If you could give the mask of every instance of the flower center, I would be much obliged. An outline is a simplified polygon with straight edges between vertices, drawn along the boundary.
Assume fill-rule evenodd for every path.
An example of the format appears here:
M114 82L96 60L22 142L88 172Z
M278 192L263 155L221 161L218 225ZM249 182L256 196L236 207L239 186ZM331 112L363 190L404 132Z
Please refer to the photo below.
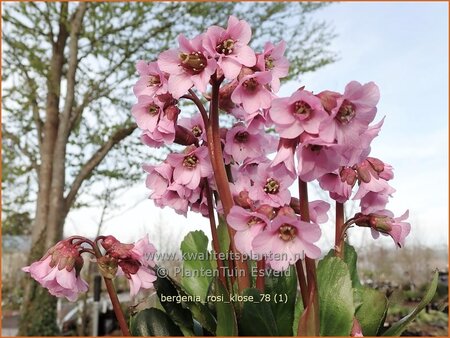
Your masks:
M294 105L294 113L301 116L308 117L310 114L312 110L311 106L307 103L304 101L296 101Z
M227 39L225 40L216 46L216 51L221 54L228 55L229 55L233 52L235 41L231 39Z
M291 225L287 224L284 224L280 226L279 231L279 238L287 242L292 240L296 237L297 231L297 229Z
M200 137L203 131L201 127L197 125L196 125L194 126L193 126L191 130L194 136L196 137Z
M250 227L257 224L264 223L264 221L258 217L254 216L253 216L247 221L247 225Z
M265 66L266 70L272 70L274 67L274 60L270 55L265 57Z
M313 145L315 144L309 146L311 151L316 152L318 152L324 147L320 145Z
M190 169L195 169L199 161L197 157L198 156L192 155L188 155L190 156L186 156L183 161L183 166L188 168Z
M192 53L180 53L179 56L181 63L180 65L189 73L193 75L195 75L200 73L205 69L207 64L207 60L206 58L202 53L198 52L194 52Z
M266 181L266 183L263 189L266 193L273 194L275 194L279 192L280 185L278 181L272 178L268 178Z
M249 79L244 81L242 85L246 90L251 91L255 91L255 90L258 86L259 85L255 78L251 78Z
M150 115L154 116L159 113L159 111L160 107L153 103L148 106L147 110Z
M347 100L344 100L336 116L336 118L339 122L343 124L347 124L353 119L356 114L355 107L352 103Z
M238 132L234 137L235 141L239 143L245 143L247 142L249 137L249 133L246 131L242 132Z
M157 75L149 75L148 83L147 86L149 87L153 86L160 85L161 81L160 83L160 77Z

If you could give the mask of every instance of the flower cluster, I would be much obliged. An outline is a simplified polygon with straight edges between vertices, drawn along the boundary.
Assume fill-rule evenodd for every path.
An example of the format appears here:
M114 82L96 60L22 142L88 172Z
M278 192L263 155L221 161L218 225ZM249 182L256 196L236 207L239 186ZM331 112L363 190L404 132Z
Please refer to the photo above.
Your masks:
M136 295L140 288L147 289L152 287L156 277L153 270L155 264L152 258L157 249L149 242L147 236L133 244L123 244L112 236L100 236L93 242L83 237L75 236L59 242L51 248L47 252L39 261L33 263L29 266L22 268L23 271L27 272L53 295L57 297L64 297L70 301L75 301L79 294L88 291L88 284L81 277L81 271L84 261L80 254L87 252L96 256L96 260L102 275L106 278L111 279L117 275L125 275L129 281L131 297ZM100 241L106 253L102 256L96 242Z
M162 52L156 61L148 63L139 62L136 67L141 76L134 89L138 101L132 110L138 125L143 131L142 141L152 147L174 142L187 146L183 152L169 154L164 162L158 165L144 165L147 174L147 186L152 192L150 196L159 207L169 206L184 216L189 209L208 216L207 193L210 187L216 197L220 196L212 163L212 135L206 132L213 122L202 104L209 100L211 106L217 105L230 124L228 128L220 128L214 136L220 139L223 155L223 162L227 168L229 186L235 205L227 216L228 225L236 230L235 241L239 251L263 253L289 252L287 263L279 264L269 258L268 263L273 269L285 269L288 263L294 263L293 257L318 257L320 253L314 243L320 238L320 227L316 224L327 218L328 203L321 202L317 213L310 205L311 222L301 222L299 209L293 208L294 200L289 189L295 181L310 182L315 180L339 204L351 199L360 201L361 213L365 215L385 215L389 197L396 191L387 182L393 178L393 167L369 155L371 142L378 134L385 120L374 123L380 96L378 86L372 82L364 84L354 81L348 83L342 93L326 90L316 94L302 87L288 97L277 97L281 79L288 75L289 62L284 56L286 45L284 41L275 44L268 42L260 53L249 46L251 35L250 25L231 15L226 28L213 26L190 40L183 35L178 36L178 48ZM192 100L200 111L189 118L176 119L181 112L177 105L179 99ZM399 246L409 231L409 223L400 222L402 239L392 236ZM393 235L388 230L373 226L372 231ZM210 89L214 83L219 85L218 94ZM220 200L216 198L218 212L223 213Z

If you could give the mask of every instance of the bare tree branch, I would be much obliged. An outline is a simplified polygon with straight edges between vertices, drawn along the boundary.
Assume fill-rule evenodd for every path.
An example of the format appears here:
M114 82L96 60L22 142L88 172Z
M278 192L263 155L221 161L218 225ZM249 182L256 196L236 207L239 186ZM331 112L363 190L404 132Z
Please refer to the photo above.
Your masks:
M85 164L80 170L78 174L75 178L67 195L65 199L66 210L69 210L75 200L77 194L83 182L93 171L101 162L112 148L121 141L131 134L137 127L137 125L133 123L133 124L118 130L112 135L108 141L99 148Z

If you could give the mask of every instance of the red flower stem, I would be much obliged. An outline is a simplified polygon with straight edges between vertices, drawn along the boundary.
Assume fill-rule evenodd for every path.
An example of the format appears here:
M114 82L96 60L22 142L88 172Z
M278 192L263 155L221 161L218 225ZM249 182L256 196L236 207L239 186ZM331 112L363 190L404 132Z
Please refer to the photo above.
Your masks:
M257 261L257 269L256 284L256 288L262 293L264 293L265 289L265 264L266 266L265 260L263 257L262 259Z
M223 159L222 147L220 135L219 118L219 90L222 79L217 79L215 73L212 77L212 93L210 105L210 122L207 126L207 133L208 147L217 187L220 199L222 203L225 219L234 204ZM235 259L235 264L237 271L237 275L238 287L241 292L246 288L250 287L250 279L247 262L243 261L241 255ZM232 252L237 252L234 241L235 230L227 225Z
M298 260L296 263L297 276L298 278L300 289L302 300L303 306L305 309L309 301L309 295L307 289L307 285L305 277L305 274L303 266L302 260Z
M215 252L216 252L218 272L219 274L219 279L222 281L223 285L227 287L226 279L224 273L224 266L223 262L220 258L221 249L215 220L214 215L214 211L212 193L208 183L207 179L204 179L205 185L205 191L207 199L208 211L208 215L211 229L212 239L212 244Z
M121 329L123 336L131 336L124 314L122 310L121 305L118 299L117 293L115 289L111 279L103 277L110 299L117 319L119 324L120 329ZM96 244L94 244L93 247L94 252L97 259L102 257L101 252Z
M196 106L201 114L205 127L205 129L209 122L208 114L203 104L196 94L191 88L189 91L190 95L185 95L181 97L184 98L191 100Z
M344 211L344 204L342 203L336 202L336 209L335 232L335 255L338 257L343 258L344 256L344 234L345 230Z
M320 329L319 312L319 304L317 288L317 281L315 260L305 256L305 263L307 280L308 292L309 296L308 301L308 307L312 306L309 312L313 310L314 336L319 336ZM307 183L299 179L299 199L301 216L301 220L305 222L310 222L308 194ZM299 327L300 330L300 324Z

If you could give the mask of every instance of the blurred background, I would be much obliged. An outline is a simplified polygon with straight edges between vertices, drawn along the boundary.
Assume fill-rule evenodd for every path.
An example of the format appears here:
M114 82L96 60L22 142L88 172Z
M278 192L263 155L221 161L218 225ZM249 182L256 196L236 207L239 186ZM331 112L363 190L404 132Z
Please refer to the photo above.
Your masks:
M134 67L136 60L154 60L161 51L176 46L176 37L180 32L191 38L213 23L224 26L230 13L248 21L253 29L252 47L260 51L265 41L278 42L281 38L288 42L287 56L291 63L290 77L284 81L279 96L288 96L302 85L316 93L326 89L343 92L346 84L354 79L362 83L373 81L380 87L381 95L376 122L386 116L381 133L373 142L372 155L394 166L395 176L392 185L397 191L388 206L397 216L409 208L412 231L403 249L397 249L390 238L373 239L366 229L350 229L348 241L358 249L360 273L363 281L389 293L395 305L388 314L388 321L399 319L417 303L433 270L440 269L439 293L405 335L447 335L448 309L448 3L443 3L176 3L9 3L2 5L2 335L91 335L92 290L75 304L55 300L19 269L40 257L61 238L77 234L93 238L100 234L112 234L123 242L132 242L147 234L160 252L178 253L181 240L190 230L203 229L208 236L208 222L196 213L185 218L167 209L158 209L148 197L142 163L159 163L171 148L153 149L142 146L129 110L135 101L132 88L138 77ZM115 333L114 318L106 297L97 304L101 315L101 334ZM324 225L320 245L325 254L332 246L334 233L332 222ZM116 279L124 301L129 301L126 281ZM97 273L92 264L84 268L85 278L92 282ZM312 199L320 198L329 201L329 197L313 185ZM357 211L357 203L345 205L348 217ZM176 262L159 262L170 270Z

